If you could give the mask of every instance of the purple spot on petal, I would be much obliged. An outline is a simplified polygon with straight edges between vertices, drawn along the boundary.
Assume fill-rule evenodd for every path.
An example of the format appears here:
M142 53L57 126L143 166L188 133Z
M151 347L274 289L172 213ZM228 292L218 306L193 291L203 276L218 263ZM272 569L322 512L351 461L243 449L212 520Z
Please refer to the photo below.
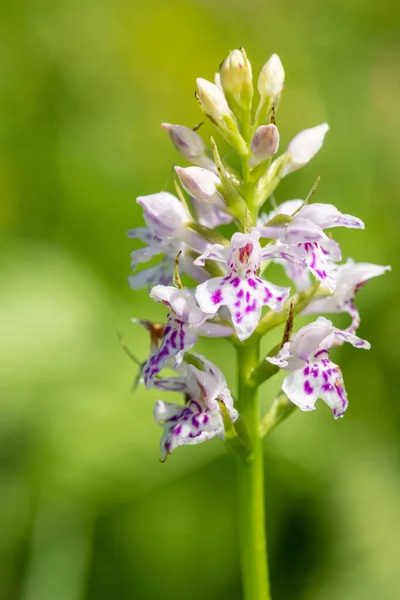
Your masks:
M218 289L211 295L211 299L214 304L218 304L222 302L222 294L221 289Z
M239 277L236 277L232 279L231 284L233 287L237 288L239 286L240 282L240 281Z
M304 384L304 389L305 393L309 395L313 393L314 389L311 385L309 381L307 379Z
M322 387L322 390L325 392L330 392L334 390L333 385L329 383L325 383Z
M257 284L254 279L250 278L248 280L248 285L253 288L255 289L257 288Z

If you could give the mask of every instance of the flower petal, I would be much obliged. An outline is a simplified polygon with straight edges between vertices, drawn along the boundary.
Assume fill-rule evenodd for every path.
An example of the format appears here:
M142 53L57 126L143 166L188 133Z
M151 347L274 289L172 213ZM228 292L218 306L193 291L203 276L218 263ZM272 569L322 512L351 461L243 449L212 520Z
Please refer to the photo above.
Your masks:
M194 401L185 406L158 401L155 406L154 411L154 415L155 421L163 427L163 432L160 444L162 458L165 459L177 446L198 444L217 436L224 438L224 428L221 414L218 409L214 412L207 410L202 410L198 403Z
M213 244L207 248L203 254L196 258L194 262L195 265L204 266L206 259L213 260L225 263L227 262L229 255L229 248L225 247L220 244Z
M190 218L183 204L173 195L168 192L162 192L145 196L141 196L137 198L137 203L142 206L146 223L150 229L161 237L168 235L172 235L177 228L185 224Z
M155 376L169 363L173 361L174 366L179 366L183 359L184 353L194 346L197 340L197 333L190 329L187 324L170 312L167 322L167 326L165 327L163 339L158 350L149 357L143 368L143 375L146 388L150 385Z
M137 273L128 277L129 284L132 289L140 289L146 286L152 286L156 284L168 285L173 280L174 266L173 262L166 259L161 262L157 265L144 269Z
M364 229L364 223L359 219L351 215L343 214L332 204L314 203L303 207L296 216L298 218L306 219L323 229L341 226L348 228L357 228Z
M247 339L254 331L260 318L263 306L267 305L273 310L278 311L282 310L284 302L289 295L290 289L278 286L254 276L242 279L234 273L230 276L210 279L197 287L196 298L203 311L208 312L216 312L221 305L227 306L232 318L233 325L239 340Z

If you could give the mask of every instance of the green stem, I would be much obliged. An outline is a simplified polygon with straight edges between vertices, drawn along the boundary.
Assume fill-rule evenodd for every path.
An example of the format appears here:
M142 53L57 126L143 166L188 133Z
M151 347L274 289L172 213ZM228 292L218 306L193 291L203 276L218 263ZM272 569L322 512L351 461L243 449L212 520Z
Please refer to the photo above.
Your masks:
M253 370L259 361L260 349L259 337L255 336L240 345L237 349L238 393L237 405L241 416L247 429L252 446L251 455L246 459L238 458L238 507L242 570L244 593L244 600L271 600L269 580L265 531L263 450L261 438L259 434L259 410L257 390L252 388L248 381Z

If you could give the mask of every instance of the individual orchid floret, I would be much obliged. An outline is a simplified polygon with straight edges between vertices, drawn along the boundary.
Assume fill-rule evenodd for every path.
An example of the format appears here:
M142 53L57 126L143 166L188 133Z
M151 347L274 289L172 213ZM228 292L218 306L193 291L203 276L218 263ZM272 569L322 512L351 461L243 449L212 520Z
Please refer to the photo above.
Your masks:
M336 288L334 294L327 296L323 296L313 299L302 314L341 313L346 312L351 316L352 322L347 331L354 332L358 329L360 322L360 317L359 312L354 303L355 298L359 290L372 278L381 275L385 272L391 270L391 266L384 266L367 263L355 263L351 258L345 264L336 266L332 274L336 281Z
M259 75L258 82L258 89L261 97L263 98L269 96L274 97L281 93L284 83L285 75L282 63L279 56L276 54L272 54L272 55L262 69Z
M282 243L288 245L303 261L306 268L332 292L336 289L336 280L333 274L334 262L341 261L341 253L339 245L325 233L324 229L341 226L349 228L364 229L364 223L359 219L350 215L342 214L334 205L317 203L306 205L300 200L292 200L284 203L275 211L266 216L261 217L255 229L260 233L261 237L277 239ZM289 274L300 290L306 280L303 273L298 270L298 277L294 278L293 271ZM288 220L277 219L277 215L288 215Z
M269 362L291 372L283 382L282 389L288 397L290 401L305 411L314 410L317 399L321 398L332 410L335 418L342 417L348 406L347 395L340 368L330 360L328 350L334 346L347 342L358 348L369 349L371 344L349 332L340 330L334 327L332 322L320 316L316 321L300 329L293 337L291 341L287 341L275 357L266 357Z
M184 354L195 345L199 334L211 337L226 337L232 335L232 328L212 322L205 322L214 315L205 314L199 307L193 295L188 291L170 286L154 286L149 295L158 302L162 303L170 309L162 340L159 346L148 359L143 369L144 384L149 385L156 375L166 366L171 363L175 366L179 366L183 359Z
M202 78L198 78L196 81L198 90L199 99L204 111L213 121L218 122L222 120L226 117L233 118L233 114L221 89L214 84Z
M214 314L223 306L227 307L231 315L233 324L238 337L242 341L249 337L255 329L260 318L263 306L266 305L275 311L283 310L283 304L289 295L290 288L280 287L259 278L257 274L261 261L273 258L280 258L302 263L296 256L292 255L285 245L268 246L261 248L259 241L259 234L255 232L246 234L236 232L232 237L231 244L228 248L218 244L213 245L202 255L196 259L195 264L203 265L206 259L219 261L227 265L228 272L227 276L212 278L197 286L196 297L200 307L204 312Z
M271 123L269 124L258 127L254 134L250 145L251 157L249 161L249 166L255 166L274 155L278 151L280 138L278 129L275 124Z
M138 197L137 202L142 206L147 227L140 227L127 232L130 238L139 239L145 243L145 247L132 252L132 269L135 270L138 264L147 262L157 255L164 254L165 258L159 265L153 266L130 277L130 285L135 289L156 283L167 284L171 282L175 258L179 251L183 251L180 264L183 271L189 274L198 281L204 280L207 275L194 266L192 260L188 260L186 256L186 249L190 248L202 253L209 243L199 234L190 230L186 225L191 220L191 216L181 202L174 196L166 191L146 196Z
M322 146L326 134L329 129L328 123L324 123L312 128L304 130L297 134L289 144L287 152L289 156L289 161L286 165L284 171L284 176L299 169L309 163L312 158L318 153Z
M240 108L245 108L250 106L251 100L253 95L252 72L251 65L244 50L234 49L228 56L222 64L220 68L220 81L224 92L229 101L230 97Z
M194 164L211 170L215 170L215 165L211 159L206 154L206 148L203 140L197 132L187 127L180 125L175 125L167 123L162 123L161 128L167 131L172 142L179 153L190 162Z
M239 154L243 156L247 154L247 145L239 131L235 117L228 104L223 91L216 85L202 78L198 78L196 81L198 89L198 99L202 109L209 118L218 128L220 132L229 143L236 149Z
M183 168L176 165L175 170L183 187L188 193L191 196L199 200L214 203L221 207L225 206L224 200L217 190L217 187L221 182L218 176L211 171L200 167L195 166Z
M159 379L152 382L155 388L170 391L181 391L185 396L185 405L157 401L154 410L155 421L163 427L163 433L161 441L161 455L163 461L177 446L199 444L214 437L225 438L224 425L219 402L220 401L224 404L232 422L237 420L238 414L233 405L232 397L223 374L215 365L201 356L195 354L194 356L200 368L191 364L183 363L180 368L180 376L167 379Z

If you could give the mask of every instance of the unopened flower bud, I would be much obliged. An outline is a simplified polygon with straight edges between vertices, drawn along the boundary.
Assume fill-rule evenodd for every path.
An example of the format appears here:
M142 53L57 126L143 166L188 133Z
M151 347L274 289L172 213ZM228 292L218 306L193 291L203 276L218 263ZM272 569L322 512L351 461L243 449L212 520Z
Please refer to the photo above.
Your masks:
M322 147L325 135L329 128L328 123L324 123L315 127L301 131L289 144L288 149L288 153L290 156L290 162L287 166L285 174L292 172L305 165L315 156Z
M277 96L282 91L285 75L282 63L278 55L277 54L273 54L261 70L258 81L258 89L261 97L263 98L267 96Z
M191 129L181 125L174 125L166 123L162 123L161 127L168 132L171 140L175 147L182 156L191 162L196 162L202 158L205 153L205 145L203 140L200 135Z
M252 154L252 156L249 161L249 166L255 166L266 159L274 155L278 151L280 137L278 129L274 124L270 123L270 124L261 126L257 129L251 141L250 149Z
M196 166L184 168L176 166L175 169L183 187L189 194L199 200L222 203L222 199L217 190L217 184L220 184L220 179L212 172L206 169Z
M232 94L241 94L243 90L246 86L251 86L252 80L252 75L250 63L242 50L234 49L228 56L222 64L220 70L221 83L225 92Z
M225 117L231 117L232 114L225 97L222 91L214 84L202 78L196 80L198 89L199 99L204 111L211 119L217 123Z

